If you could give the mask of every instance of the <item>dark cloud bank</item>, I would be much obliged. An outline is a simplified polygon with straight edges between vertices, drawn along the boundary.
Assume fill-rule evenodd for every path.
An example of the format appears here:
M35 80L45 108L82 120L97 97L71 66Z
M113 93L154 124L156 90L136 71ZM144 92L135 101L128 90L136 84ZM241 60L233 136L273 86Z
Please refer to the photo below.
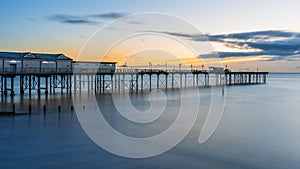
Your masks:
M179 33L169 32L160 32L174 36L178 36L185 37L188 39L196 41L205 41L218 42L222 43L226 46L233 49L244 49L246 52L218 52L219 57L223 58L230 57L236 57L259 56L266 57L267 61L283 60L292 61L300 61L300 33L296 32L292 32L277 30L270 30L266 31L260 31L240 33L225 34L213 35L195 35Z

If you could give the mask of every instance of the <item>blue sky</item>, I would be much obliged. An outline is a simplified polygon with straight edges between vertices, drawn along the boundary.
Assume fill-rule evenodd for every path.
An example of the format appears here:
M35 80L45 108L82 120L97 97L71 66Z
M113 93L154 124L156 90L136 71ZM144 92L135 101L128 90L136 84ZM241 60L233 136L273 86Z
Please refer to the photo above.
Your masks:
M109 1L93 0L86 1L80 0L29 0L25 1L19 0L4 0L0 2L1 9L0 12L0 51L22 51L64 53L72 58L76 58L81 48L90 36L103 25L108 23L119 16L141 12L161 12L171 14L184 19L198 28L201 32L206 34L213 39L213 43L220 55L224 57L225 63L240 70L246 67L249 69L259 66L271 71L297 71L300 67L298 56L298 50L300 26L299 18L300 14L300 1L294 0L279 1L277 0L247 0L243 1L233 0L188 1L172 0L161 1L157 0L147 1L117 1L113 0ZM269 61L261 61L261 59L253 61L233 61L234 58L256 57L260 56L266 58L266 54ZM248 53L231 53L242 47L248 46L251 51L242 51ZM281 32L287 32L292 33L282 37L276 36ZM277 51L266 47L267 43L272 46L277 47ZM228 42L223 41L229 37L233 37ZM239 33L247 32L251 37ZM260 35L260 40L252 37ZM285 47L290 47L288 52L283 53L287 48ZM236 38L237 35L243 35L243 37ZM250 41L254 39L258 41L250 43ZM278 51L278 56L273 53Z

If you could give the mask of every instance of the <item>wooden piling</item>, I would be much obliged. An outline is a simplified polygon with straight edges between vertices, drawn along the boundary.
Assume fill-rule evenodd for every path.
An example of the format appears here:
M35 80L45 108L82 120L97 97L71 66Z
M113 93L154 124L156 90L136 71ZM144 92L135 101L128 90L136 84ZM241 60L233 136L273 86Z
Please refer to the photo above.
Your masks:
M16 114L15 108L15 104L11 105L13 106L12 109L13 114Z
M46 111L46 105L43 105L43 112L45 115Z
M28 109L30 115L32 112L32 107L30 103L29 106L29 111Z

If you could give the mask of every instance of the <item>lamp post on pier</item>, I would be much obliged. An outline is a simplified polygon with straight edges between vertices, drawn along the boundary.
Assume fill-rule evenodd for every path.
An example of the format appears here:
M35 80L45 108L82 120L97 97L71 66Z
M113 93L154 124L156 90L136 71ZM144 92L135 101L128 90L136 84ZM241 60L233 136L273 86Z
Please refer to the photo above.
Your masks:
M167 63L165 63L165 68L167 73Z
M181 72L181 62L179 65L179 72Z

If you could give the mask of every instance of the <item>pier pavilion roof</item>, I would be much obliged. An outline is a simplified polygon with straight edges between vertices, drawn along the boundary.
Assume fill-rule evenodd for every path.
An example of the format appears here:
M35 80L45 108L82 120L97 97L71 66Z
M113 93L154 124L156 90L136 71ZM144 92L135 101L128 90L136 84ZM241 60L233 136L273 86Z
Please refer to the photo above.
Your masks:
M17 59L39 59L56 60L72 60L72 59L68 57L63 54L50 54L40 53L22 52L0 52L0 58Z

